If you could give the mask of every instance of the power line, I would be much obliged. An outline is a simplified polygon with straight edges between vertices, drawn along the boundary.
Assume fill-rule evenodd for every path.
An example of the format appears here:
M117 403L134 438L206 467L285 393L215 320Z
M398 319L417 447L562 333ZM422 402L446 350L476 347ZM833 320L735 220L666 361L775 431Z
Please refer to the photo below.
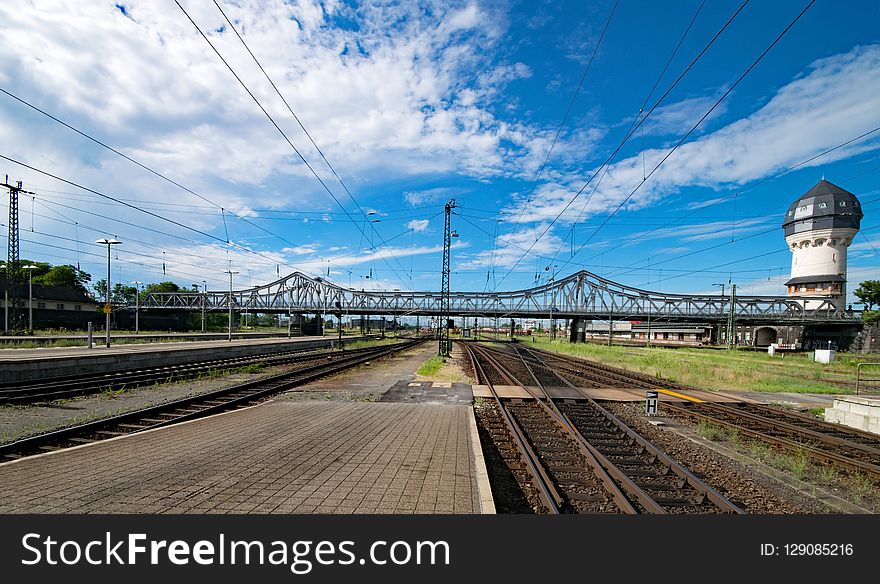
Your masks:
M311 143L317 151L350 199L363 216L367 216L333 166L324 154L286 99L250 48L216 0L213 1L215 5L248 53L296 121ZM370 228L379 238L382 244L387 246L387 242L382 237L378 230L373 223L369 223ZM404 267L396 257L395 259L401 269L405 271ZM410 277L410 283L412 286L412 280Z
M644 110L666 73L668 69L688 35L705 4L705 0L702 0L688 24L653 85L640 106L637 116L633 120L626 134L629 135L635 125L643 114ZM566 235L562 240L553 257L551 263L555 261L565 241L570 234L573 242L575 226L586 211L591 200L608 171L609 166L606 165L598 181L582 207L577 217ZM642 128L642 139L643 179L647 177L644 169L644 131ZM582 248L579 248L578 252L573 252L570 259L576 256Z
M745 7L750 0L745 0L713 37L670 86L666 91L641 119L624 137L614 150L599 168L575 194L544 230L540 236L536 238L535 243L549 231L552 227L589 185L599 172L611 162L629 139L642 125L665 99L683 78L701 58ZM511 270L516 267L525 256L523 255L516 262ZM509 270L502 279L502 283L510 273Z
M30 103L5 89L0 87L1 92L87 139L95 143L167 182L191 194L221 210L221 213L228 212L238 219L255 227L287 243L294 244L283 237L253 223L247 219L232 212L215 202L133 158L116 149L102 141L84 132L42 109ZM227 239L226 243L230 243L227 233Z
M255 103L300 159L334 201L345 213L349 220L357 229L363 233L362 229L332 191L282 129L275 120L214 45L178 0L174 0L176 4L200 35L232 74L238 82ZM384 257L383 259L399 278L400 276Z
M0 158L74 187L94 194L98 196L118 203L161 220L175 225L204 236L210 239L226 244L231 245L253 255L266 259L270 259L274 263L280 263L274 258L270 258L259 252L253 250L243 245L233 242L229 242L221 238L142 208L115 197L100 192L72 181L4 155L0 154ZM295 270L300 270L297 267L285 262L281 262Z
M811 0L794 19L740 76L703 115L694 125L669 151L652 170L614 210L587 240L585 244L589 242L619 211L645 183L684 142L696 129L739 84L757 65L816 1Z
M741 193L745 191L750 191L757 186L782 175L809 162L840 148L843 145L849 144L856 140L867 136L875 132L880 131L880 126L868 132L863 133L858 137L847 141L840 145L836 146L791 167L772 176L762 180L747 188L739 191ZM715 245L705 248L684 254L679 254L671 258L655 264L656 265L667 263L674 260L712 250L727 244L729 244L756 236L773 232L778 228L774 228L735 240L728 241L724 244ZM628 243L644 237L645 235L656 232L659 228L640 235L638 238L631 238L611 248L602 253L621 248ZM845 181L854 179L875 171L880 170L879 166L853 176L847 177L843 179ZM639 269L632 264L626 268L630 270L613 274L613 276L619 276L628 274ZM862 207L875 202L880 201L880 197L863 202ZM694 240L702 239L716 234L708 233ZM653 259L670 252L661 252L649 259ZM688 213L685 217L692 215L694 213Z
M619 4L619 0L616 0L607 18L602 31L595 45L591 55L578 83L562 119L559 125L546 155L540 167L534 182L515 222L518 224L526 209L530 204L531 199L543 175L544 171L561 133L571 112L585 80L601 45L613 17ZM500 253L503 253L507 248L513 236L512 232L505 243L503 243L503 248Z
M658 227L645 233L640 234L636 237L630 238L621 243L620 246L641 239L650 234L676 223L681 220L694 215L699 212L729 200L738 195L742 195L752 191L759 186L763 184L776 179L839 149L851 144L879 131L880 131L880 126L868 131L806 159L792 166L771 175L733 193L694 210L680 217L673 218L669 221ZM870 172L880 169L880 166L875 168L864 173ZM850 180L858 177L851 177L845 180Z

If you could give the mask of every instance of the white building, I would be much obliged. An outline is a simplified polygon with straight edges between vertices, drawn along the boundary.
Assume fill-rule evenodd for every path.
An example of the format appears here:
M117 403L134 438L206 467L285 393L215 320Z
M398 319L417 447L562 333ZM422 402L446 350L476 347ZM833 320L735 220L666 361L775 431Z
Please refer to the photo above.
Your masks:
M840 309L845 309L846 289L846 265L847 249L858 231L863 215L860 204L855 195L823 179L789 207L782 225L786 240L792 253L791 277L786 283L789 297L819 297L832 299ZM815 308L808 301L805 308Z

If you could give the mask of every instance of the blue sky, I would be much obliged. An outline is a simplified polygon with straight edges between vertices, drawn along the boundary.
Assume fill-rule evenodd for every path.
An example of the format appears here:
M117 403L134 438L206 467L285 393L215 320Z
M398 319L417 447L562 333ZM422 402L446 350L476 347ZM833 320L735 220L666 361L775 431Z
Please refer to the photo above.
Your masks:
M859 196L866 216L849 253L850 291L862 280L880 275L880 130L801 164L880 126L880 3L816 1L739 84L737 80L809 2L749 2L672 89L666 92L741 5L741 1L619 2L424 2L356 4L344 2L218 1L343 182L334 175L210 0L180 2L328 187L331 197L172 0L80 2L14 0L0 4L0 87L81 130L188 189L182 189L80 136L5 94L0 95L0 154L149 211L152 216L0 158L0 170L37 193L21 199L22 256L54 263L78 263L97 280L104 274L104 250L93 241L111 234L124 242L114 250L113 280L228 286L224 269L238 270L236 285L265 283L297 269L357 288L439 289L444 203L456 198L452 286L461 290L522 289L583 268L644 289L706 293L732 276L743 294L781 294L791 266L780 224L785 208L823 177ZM637 122L640 127L604 165Z

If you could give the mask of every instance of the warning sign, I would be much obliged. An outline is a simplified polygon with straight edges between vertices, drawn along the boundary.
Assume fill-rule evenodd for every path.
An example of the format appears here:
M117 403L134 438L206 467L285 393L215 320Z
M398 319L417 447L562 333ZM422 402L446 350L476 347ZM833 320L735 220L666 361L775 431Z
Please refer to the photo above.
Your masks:
M111 307L109 304L105 304L103 307L103 313L106 314L110 314L111 312Z

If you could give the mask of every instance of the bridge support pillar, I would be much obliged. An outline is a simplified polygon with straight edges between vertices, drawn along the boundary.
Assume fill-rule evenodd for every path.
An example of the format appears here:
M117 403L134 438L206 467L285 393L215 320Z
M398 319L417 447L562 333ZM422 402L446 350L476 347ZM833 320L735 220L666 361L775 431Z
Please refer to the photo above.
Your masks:
M515 338L515 319L511 318L511 322L510 326L511 332L511 340L512 342Z
M580 323L580 318L575 317L570 320L569 339L569 343L574 343L578 342L578 331Z

